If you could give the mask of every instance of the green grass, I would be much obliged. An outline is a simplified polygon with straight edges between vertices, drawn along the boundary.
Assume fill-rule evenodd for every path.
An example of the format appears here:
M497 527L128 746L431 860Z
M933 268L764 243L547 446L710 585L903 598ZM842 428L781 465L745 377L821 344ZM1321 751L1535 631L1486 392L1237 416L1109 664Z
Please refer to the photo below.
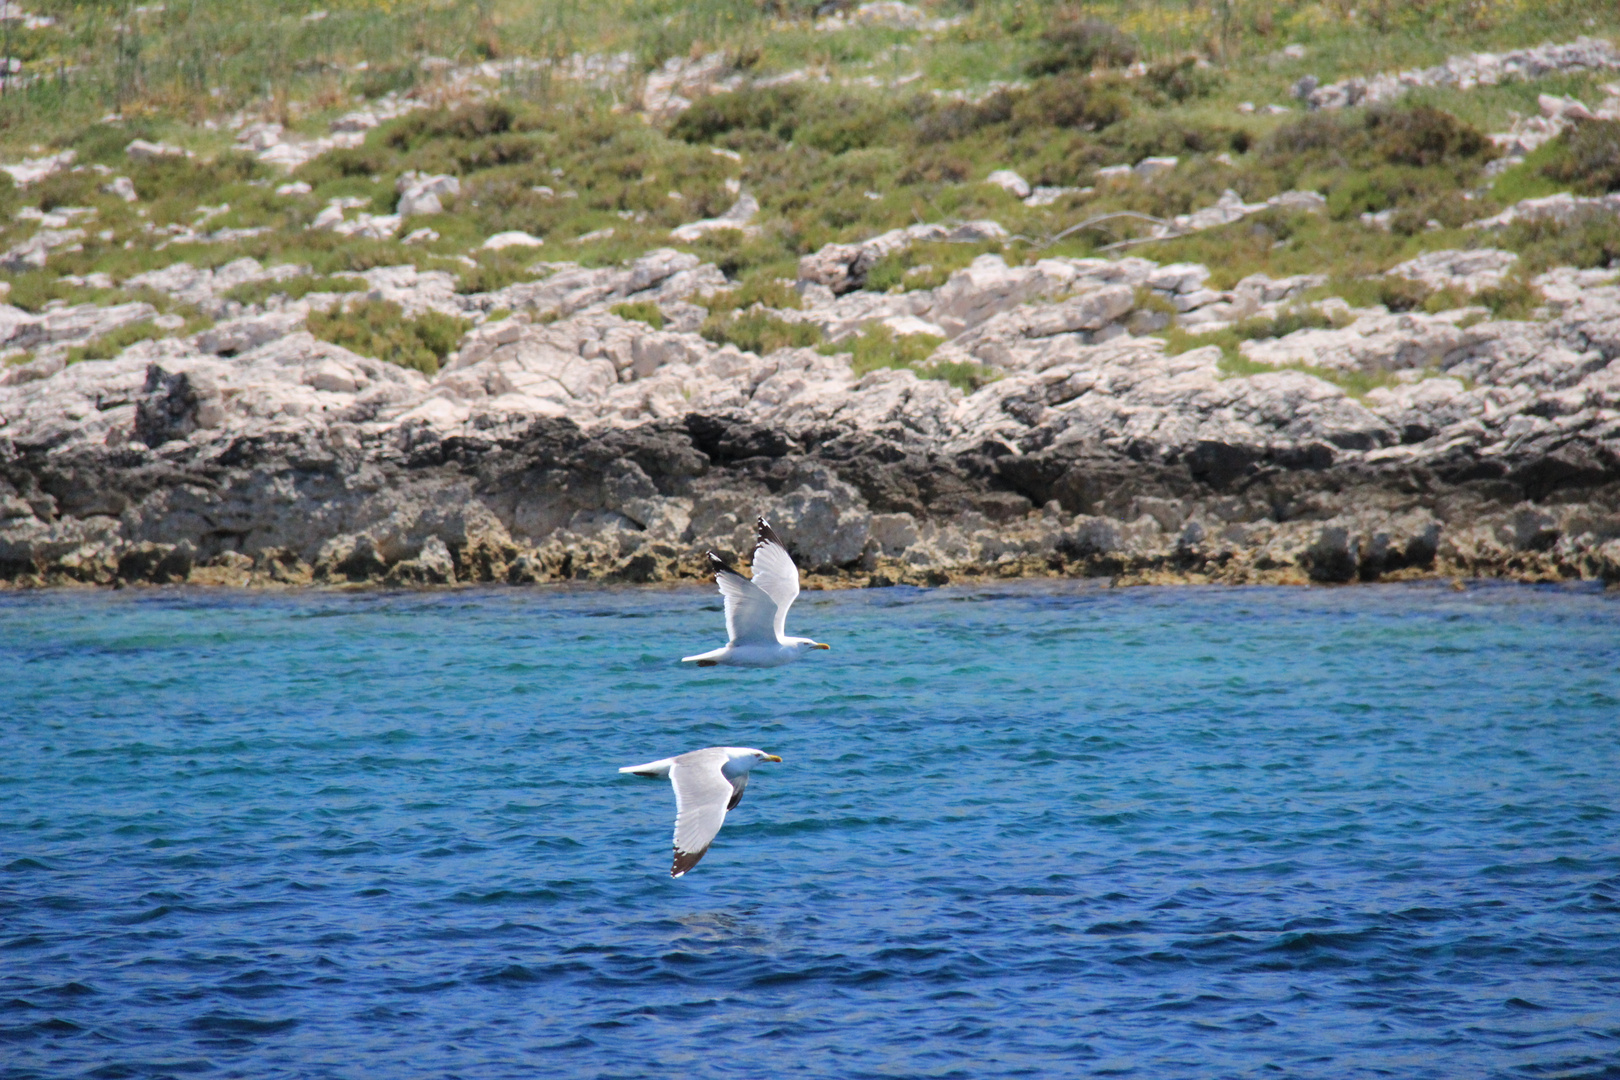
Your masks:
M346 294L366 290L365 280L346 276L303 275L276 281L251 282L235 287L221 294L224 299L237 301L243 304L262 304L272 296L280 295L289 300L297 300L313 293L327 293Z
M1084 219L1121 211L1166 218L1211 204L1228 187L1252 202L1294 187L1322 191L1329 215L1287 215L1271 210L1218 230L1130 249L1158 261L1199 261L1226 287L1253 271L1277 275L1325 271L1352 283L1427 250L1492 243L1520 251L1527 267L1604 264L1620 255L1620 229L1594 220L1563 230L1524 225L1489 237L1462 227L1526 196L1614 183L1613 143L1572 132L1487 188L1481 171L1493 152L1479 136L1534 112L1536 93L1574 93L1591 103L1611 75L1577 73L1469 90L1415 91L1394 108L1285 116L1237 113L1241 101L1290 103L1289 85L1302 74L1326 81L1441 62L1448 54L1620 33L1620 8L1596 0L1223 0L1218 4L1096 0L1082 5L1023 0L939 3L929 13L961 18L932 34L871 28L827 32L810 24L810 0L349 0L171 6L117 17L67 0L37 0L30 9L60 17L49 32L7 27L9 53L47 79L0 99L0 155L8 160L68 147L134 181L142 203L126 206L90 170L60 174L22 191L0 180L0 245L11 246L34 226L12 217L17 207L94 206L82 250L54 255L44 274L9 275L14 303L109 301L117 292L72 289L56 279L102 271L121 279L182 260L214 266L248 254L263 261L309 264L310 281L243 287L235 299L336 289L330 275L406 263L454 273L463 292L485 292L529 277L536 258L612 266L658 246L674 245L720 266L734 287L710 302L709 334L762 347L806 339L744 312L754 304L797 308L797 259L829 242L858 240L916 222L994 218L1020 238L1006 245L922 245L879 262L866 279L869 290L932 288L986 250L1013 261L1084 254L1145 234L1143 226L1117 218L1048 247L1046 239ZM223 120L239 109L272 118L303 135L380 93L415 90L442 104L380 126L360 147L328 154L297 171L315 190L300 198L276 197L277 172L234 150ZM395 179L406 169L453 173L463 182L445 213L415 220L441 235L426 245L356 240L304 228L330 197L363 197L376 214L393 208ZM752 75L810 69L829 78L704 99L671 124L624 109L652 64L723 51ZM468 62L629 52L635 69L596 88L542 73L509 75L495 100L472 100L423 67L427 54ZM1090 184L1099 166L1176 153L1183 166L1152 184L1102 186L1049 208L1031 208L981 181L993 168L1010 167L1034 184ZM269 227L267 235L222 245L161 245L144 227L194 222L198 206L230 204L210 225ZM675 225L724 212L736 180L762 202L757 233L714 232L694 244L672 245ZM132 165L123 148L135 136L183 144L198 156L192 160ZM547 239L545 251L480 252L482 239L519 228ZM1140 79L1086 70L1133 54L1150 65ZM1527 312L1524 293L1478 297L1498 312ZM1357 215L1394 209L1394 232L1366 229ZM1432 309L1460 298L1392 296L1396 306ZM921 75L900 88L860 86L855 80ZM614 235L574 247L572 239L611 228ZM1304 61L1281 57L1283 45L1307 46ZM972 102L936 96L936 90L972 91Z
M654 330L662 330L664 325L664 317L657 304L650 301L615 304L609 309L611 313L625 319L644 323Z
M879 260L868 272L864 287L869 291L884 292L897 288L906 291L933 289L943 285L953 271L967 267L978 255L1000 251L1002 245L991 243L967 244L943 243L926 243L913 246Z
M933 362L929 359L944 339L928 334L896 335L887 327L875 325L868 327L852 340L820 346L820 351L828 355L850 353L852 369L858 378L879 369L906 369L914 371L919 377L945 381L969 393L996 377L991 370L969 362Z
M1163 333L1167 354L1175 355L1197 348L1213 345L1221 349L1221 358L1217 366L1224 377L1244 377L1286 370L1308 374L1338 387L1350 396L1359 400L1375 389L1403 383L1402 373L1383 371L1368 372L1318 367L1301 363L1271 365L1250 360L1241 351L1242 341L1282 337L1302 329L1342 327L1345 323L1304 304L1298 304L1272 319L1254 318L1243 320L1222 330L1200 334L1174 326ZM1503 287L1502 309L1511 312L1497 317L1523 318L1529 309L1523 305L1540 299L1526 286L1511 283ZM1425 368L1419 378L1441 377L1447 373Z
M1359 400L1375 389L1400 385L1403 381L1393 372L1378 371L1374 372L1351 371L1323 368L1302 364L1291 364L1275 366L1250 361L1238 353L1229 352L1223 347L1219 369L1225 377L1236 378L1287 370L1299 372L1313 376L1340 388L1349 396ZM1428 371L1423 377L1431 377L1444 373Z
M699 332L704 338L717 344L732 344L740 349L762 355L783 348L803 348L817 345L823 339L819 328L809 323L791 323L773 316L762 310L754 310L737 314L712 314L704 320Z
M428 311L412 319L406 319L400 306L392 301L365 300L327 313L311 312L307 322L308 330L317 337L364 355L420 371L430 376L436 374L443 359L458 346L461 338L472 325L468 321Z

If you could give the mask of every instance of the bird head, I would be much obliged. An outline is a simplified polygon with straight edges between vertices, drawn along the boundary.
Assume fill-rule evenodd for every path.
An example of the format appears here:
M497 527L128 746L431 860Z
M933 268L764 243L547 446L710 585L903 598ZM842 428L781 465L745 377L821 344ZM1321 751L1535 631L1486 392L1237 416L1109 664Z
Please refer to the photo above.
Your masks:
M739 766L745 771L762 762L772 762L781 763L782 757L754 748L726 748L730 761L734 763L732 770Z
M830 645L816 642L811 639L803 638L799 638L793 640L801 653L812 650L830 650Z

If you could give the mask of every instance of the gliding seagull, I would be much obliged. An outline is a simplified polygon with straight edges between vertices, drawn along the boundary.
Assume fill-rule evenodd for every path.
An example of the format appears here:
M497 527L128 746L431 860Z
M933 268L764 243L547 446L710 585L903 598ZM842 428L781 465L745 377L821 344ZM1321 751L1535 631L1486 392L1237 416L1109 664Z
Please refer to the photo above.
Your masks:
M781 757L754 748L710 747L641 765L620 768L618 772L653 778L669 777L673 784L677 801L677 817L674 834L674 854L671 877L679 877L691 870L704 855L720 828L728 811L738 806L746 786L749 771L762 761L781 762Z
M750 667L773 667L795 661L811 649L831 649L828 645L805 638L784 636L786 614L800 592L797 568L769 524L761 516L756 523L756 544L752 558L753 579L743 578L711 550L708 554L724 603L729 642L724 647L701 654L681 658L683 662L695 661L700 667L723 665Z

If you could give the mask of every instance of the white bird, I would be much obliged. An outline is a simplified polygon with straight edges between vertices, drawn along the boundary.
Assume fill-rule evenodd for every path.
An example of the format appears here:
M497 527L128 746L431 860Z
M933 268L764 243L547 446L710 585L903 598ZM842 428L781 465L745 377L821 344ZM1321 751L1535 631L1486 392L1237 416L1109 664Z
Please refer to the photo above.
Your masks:
M693 868L706 852L720 828L727 813L740 803L751 768L763 761L782 762L780 757L755 748L709 747L641 765L620 768L618 772L653 778L670 778L677 799L677 816L674 833L674 854L671 876L678 878Z
M773 667L795 661L812 649L830 649L829 645L806 638L784 636L786 614L800 592L797 567L763 516L756 521L756 544L752 559L753 579L744 578L712 551L707 552L723 599L729 644L712 651L682 658L682 662L695 662L701 667L724 665L748 667Z

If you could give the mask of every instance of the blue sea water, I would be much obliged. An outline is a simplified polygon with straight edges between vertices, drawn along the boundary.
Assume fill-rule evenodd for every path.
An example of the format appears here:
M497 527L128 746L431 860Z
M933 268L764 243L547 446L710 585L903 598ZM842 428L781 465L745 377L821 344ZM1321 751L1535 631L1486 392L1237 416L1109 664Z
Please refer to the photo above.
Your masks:
M527 591L292 596L176 591L0 596L0 1077L645 1077L694 1071L729 1077L1620 1077L1620 598L1551 587L1134 590L1019 584L1003 587L805 593L792 627L834 645L791 668L760 672L682 668L674 659L720 642L719 604L707 591ZM706 859L685 879L668 878L673 800L668 784L618 775L616 767L715 743L759 746L786 759L760 768Z

